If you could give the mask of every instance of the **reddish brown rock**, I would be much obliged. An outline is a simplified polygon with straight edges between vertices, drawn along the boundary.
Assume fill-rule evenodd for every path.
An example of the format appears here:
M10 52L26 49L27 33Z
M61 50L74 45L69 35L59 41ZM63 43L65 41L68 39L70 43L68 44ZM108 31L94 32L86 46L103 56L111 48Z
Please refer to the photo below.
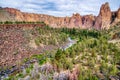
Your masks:
M112 12L111 11L108 3L106 3L102 5L100 9L99 15L96 17L92 15L88 15L82 16L81 15L77 13L70 17L56 17L48 15L41 14L29 13L22 12L19 10L12 8L0 8L1 12L0 10L0 21L26 21L26 22L30 21L35 22L37 21L44 22L50 26L52 27L59 28L63 27L74 28L72 27L77 28L82 28L86 29L90 28L89 29L94 27L96 29L109 29L111 25L113 25L120 21L120 9L119 7L118 11Z
M112 26L118 23L119 21L120 23L120 8L116 11L112 12L112 20L111 24Z
M117 18L120 19L120 7L117 12Z
M106 3L102 5L100 9L100 12L96 19L94 27L98 29L109 29L110 27L111 19L112 15L109 5L109 3Z
M83 28L92 28L94 25L95 17L92 15L85 15L87 16L83 16L82 19L82 24Z
M70 21L68 26L74 27L78 27L78 28L82 27L82 19L80 15L81 14L75 13L77 14L73 14L73 15L70 19Z
M11 14L9 15L8 15L10 19L6 18L8 17L6 16L0 20L1 21L8 21L6 20L13 21L27 21L25 22L33 21L31 22L41 21L42 23L42 21L51 26L52 27L58 27L56 28L62 27L66 27L70 28L77 27L81 27L82 25L82 21L81 16L77 13L78 14L73 14L73 16L71 17L56 17L47 15L41 14L28 13L22 12L19 10L12 8L4 8L1 10L8 12L7 14ZM3 16L5 14L0 13L0 16Z

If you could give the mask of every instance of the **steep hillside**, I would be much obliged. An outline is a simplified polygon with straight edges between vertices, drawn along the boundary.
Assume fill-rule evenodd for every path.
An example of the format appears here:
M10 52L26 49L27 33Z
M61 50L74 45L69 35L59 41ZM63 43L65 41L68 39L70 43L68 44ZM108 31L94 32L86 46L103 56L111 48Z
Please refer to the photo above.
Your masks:
M20 71L16 74L12 72L13 75L11 75L6 79L9 80L20 80L18 79L25 80L119 80L120 78L120 47L119 47L115 44L108 41L112 39L112 31L119 31L120 27L119 26L115 26L118 28L116 30L115 27L110 30L104 30L100 31L96 30L88 30L82 29L84 30L78 29L67 29L69 28L58 29L57 33L59 31L65 34L67 34L73 39L77 41L77 42L68 48L66 49L58 49L55 51L46 52L43 54L38 54L34 55L30 58L29 59L25 59L25 66L22 66L25 68L20 69ZM40 29L39 31L42 33L42 32Z
M42 53L47 50L47 51L52 50L58 48L61 44L62 46L62 43L66 42L67 37L68 36L62 33L57 30L55 30L47 28L47 25L43 24L45 23L40 23L38 24L8 24L0 25L0 68L5 68L5 65L7 68L8 64L10 66L18 64L20 64L20 63L24 58L28 58L32 55L34 54L38 54Z
M91 15L85 15L83 16L78 13L74 14L70 17L57 17L48 15L32 13L28 13L22 12L19 10L12 8L0 8L0 80L4 79L7 80L120 80L120 8L116 11L111 11L111 10L108 3L106 3L101 6L98 16Z

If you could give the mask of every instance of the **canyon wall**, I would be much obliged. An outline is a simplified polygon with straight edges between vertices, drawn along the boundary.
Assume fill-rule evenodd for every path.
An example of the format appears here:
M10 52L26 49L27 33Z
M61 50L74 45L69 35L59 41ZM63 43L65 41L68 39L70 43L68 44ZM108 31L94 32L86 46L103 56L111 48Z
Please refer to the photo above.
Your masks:
M52 27L59 28L63 27L74 28L90 29L92 28L99 29L109 29L111 25L113 25L120 21L120 8L117 10L119 11L111 12L110 6L109 8L109 3L106 2L106 3L101 6L100 11L98 15L99 16L90 15L86 15L82 16L79 14L78 13L74 14L70 17L56 17L48 15L41 14L29 13L22 12L19 10L12 8L1 8L0 11L0 21L26 21L26 22L30 21L35 22L37 21L44 22L50 26Z

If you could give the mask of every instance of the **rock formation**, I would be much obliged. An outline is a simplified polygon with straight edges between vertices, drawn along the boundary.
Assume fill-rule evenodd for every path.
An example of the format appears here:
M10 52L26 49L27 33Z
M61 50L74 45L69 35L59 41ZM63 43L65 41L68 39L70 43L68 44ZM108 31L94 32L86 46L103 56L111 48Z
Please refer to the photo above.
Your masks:
M78 28L82 27L82 19L80 15L81 14L75 13L77 14L72 14L74 15L70 18L69 22L70 21L68 26L74 27L78 27Z
M109 29L111 25L113 25L120 21L120 8L117 10L119 11L111 12L111 10L108 3L107 2L101 6L99 14L97 17L93 15L86 15L82 16L79 14L78 13L74 14L70 17L56 17L48 15L41 14L29 13L22 12L19 10L12 8L0 8L0 21L24 21L28 22L29 21L34 22L38 21L40 22L44 22L50 26L52 27L59 28L63 27L74 28L72 27L77 28L88 29L89 27L89 29L93 28L98 29Z
M110 26L112 14L108 3L105 3L105 5L104 3L100 9L99 15L98 15L96 19L95 24L95 26L94 24L95 28L100 29L108 29Z
M92 15L85 15L87 16L83 16L82 19L82 27L85 28L92 28L94 25L95 17Z
M117 18L120 19L120 7L117 12Z

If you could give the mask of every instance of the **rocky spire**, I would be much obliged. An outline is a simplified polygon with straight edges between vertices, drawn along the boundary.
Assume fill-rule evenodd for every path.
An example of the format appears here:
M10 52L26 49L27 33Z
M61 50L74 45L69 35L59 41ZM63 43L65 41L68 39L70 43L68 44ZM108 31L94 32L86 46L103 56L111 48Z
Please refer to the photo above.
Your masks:
M96 19L95 24L94 26L98 28L99 30L99 28L102 29L108 29L110 27L111 19L111 14L112 16L111 10L109 6L109 3L107 2L101 6L99 14Z

